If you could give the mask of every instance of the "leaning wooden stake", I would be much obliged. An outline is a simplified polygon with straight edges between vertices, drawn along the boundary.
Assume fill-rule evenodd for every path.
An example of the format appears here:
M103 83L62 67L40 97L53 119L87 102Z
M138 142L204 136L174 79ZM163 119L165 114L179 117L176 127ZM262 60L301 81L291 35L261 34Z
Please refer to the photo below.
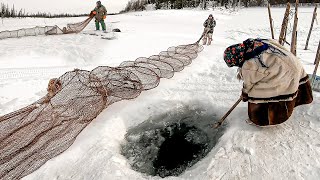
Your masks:
M2 25L4 25L3 21L4 17L4 14L1 15Z
M317 15L317 5L316 5L314 10L312 20L310 29L308 35L305 47L305 51L306 50L308 49L308 45L309 41L312 31L315 19L316 19Z
M274 31L273 24L273 20L271 14L270 5L268 2L268 11L269 15L270 27L271 31L272 39L274 39Z
M213 128L217 128L220 127L225 120L235 108L242 100L242 97L240 97L237 101L230 109L219 121L214 124L213 123Z
M315 61L315 65L316 65L313 73L311 81L312 85L313 86L314 86L314 82L316 77L316 75L318 68L320 60L320 40L319 43L318 48Z
M319 58L320 54L319 49L320 45L320 41L319 40L318 50L317 51L316 58L314 62L314 65L316 65L317 61L320 57Z
M287 5L283 20L280 34L279 39L279 43L282 45L284 45L284 43L286 40L286 35L289 18L290 8L290 4L288 1Z
M292 33L291 46L291 52L295 55L296 55L296 51L297 37L297 32L298 16L298 10L299 0L296 0L295 9L295 13L294 24Z

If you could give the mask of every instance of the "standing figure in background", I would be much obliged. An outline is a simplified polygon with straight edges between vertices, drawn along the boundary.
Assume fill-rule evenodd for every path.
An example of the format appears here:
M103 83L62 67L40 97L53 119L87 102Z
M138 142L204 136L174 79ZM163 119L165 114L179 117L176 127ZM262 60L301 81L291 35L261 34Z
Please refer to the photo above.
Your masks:
M215 25L216 27L216 22L212 14L210 14L208 18L204 23L203 25L205 29L204 28L203 44L204 45L211 45L213 32L214 30Z
M107 11L105 7L101 3L101 1L97 1L96 4L96 6L94 10L92 11L91 12L90 16L95 17L95 20L96 30L100 30L100 25L101 23L102 30L105 31L106 31L106 26L104 20L105 18L106 20Z

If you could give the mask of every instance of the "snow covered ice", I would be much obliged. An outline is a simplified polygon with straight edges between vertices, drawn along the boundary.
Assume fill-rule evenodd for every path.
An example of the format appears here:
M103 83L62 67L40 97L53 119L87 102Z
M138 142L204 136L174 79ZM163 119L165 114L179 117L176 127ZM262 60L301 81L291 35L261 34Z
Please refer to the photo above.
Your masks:
M116 66L125 61L156 54L172 46L196 42L202 32L202 23L211 12L217 21L212 45L205 48L194 62L170 79L163 79L157 88L142 93L138 98L128 101L117 102L103 111L88 127L84 129L70 148L60 155L50 160L35 172L23 179L161 179L160 177L147 175L133 170L128 159L121 154L121 146L128 131L146 122L152 123L151 119L169 112L180 111L187 107L194 109L201 108L210 114L216 114L213 120L223 116L240 95L242 84L236 78L236 68L230 69L226 66L222 56L224 49L230 44L240 42L250 37L270 38L271 34L269 28L269 22L266 8L251 8L232 13L226 11L168 10L139 12L107 17L107 25L121 29L114 40L106 40L99 37L81 34L54 36L29 37L0 40L0 116L11 112L31 103L46 94L46 86L50 78L58 77L65 72L76 68L90 70L99 65ZM241 103L227 119L227 126L223 134L213 149L202 159L177 177L167 177L163 179L320 179L320 98L319 93L314 92L314 103L296 108L290 119L285 123L275 127L263 128L254 127L246 124L247 114L247 103ZM313 8L300 8L299 12L297 53L309 75L313 70L313 64L320 36L320 24L315 24L308 50L303 50L309 29ZM5 19L0 31L46 25L62 25L83 20L82 18L50 19L28 19ZM276 37L278 36L285 8L272 8ZM95 29L92 21L83 32L89 32Z

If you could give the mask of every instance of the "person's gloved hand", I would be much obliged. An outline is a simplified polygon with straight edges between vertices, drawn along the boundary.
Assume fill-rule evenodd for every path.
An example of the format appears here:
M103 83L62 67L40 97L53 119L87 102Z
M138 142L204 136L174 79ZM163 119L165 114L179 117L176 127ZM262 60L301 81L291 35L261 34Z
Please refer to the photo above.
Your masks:
M243 102L247 102L249 98L248 99L248 94L242 91L241 97Z
M92 17L94 17L96 15L96 11L91 11L89 16Z
M105 16L104 14L103 19L106 19L106 15Z

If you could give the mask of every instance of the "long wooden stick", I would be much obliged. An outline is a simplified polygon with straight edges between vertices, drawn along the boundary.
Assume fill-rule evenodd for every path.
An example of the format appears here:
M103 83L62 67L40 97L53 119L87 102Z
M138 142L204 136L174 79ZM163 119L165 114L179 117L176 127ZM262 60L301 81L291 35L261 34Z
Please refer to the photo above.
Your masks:
M281 30L279 37L279 43L282 45L284 45L284 43L286 40L286 35L289 18L290 8L290 4L288 1L287 5L283 20Z
M296 0L295 11L295 16L293 29L292 33L291 46L291 52L295 55L296 55L296 51L297 37L297 32L298 16L298 12L299 0Z
M308 49L308 45L309 41L312 31L315 19L316 19L317 13L317 5L316 5L314 10L312 19L311 24L311 25L308 35L305 47L305 51L306 50Z
M315 67L312 77L312 83L311 81L313 87L314 85L314 83L316 75L320 60L320 40L319 43L318 48L316 56L315 63L316 64Z
M229 110L220 120L213 125L213 128L217 128L222 125L222 124L225 120L235 108L242 100L242 97L240 97L237 101Z
M268 12L269 16L270 26L271 31L272 39L274 39L274 35L273 20L271 14L270 3L268 3Z
M317 51L316 58L314 62L314 65L316 65L317 61L320 57L319 58L320 54L319 50L320 42L319 40L318 50Z

